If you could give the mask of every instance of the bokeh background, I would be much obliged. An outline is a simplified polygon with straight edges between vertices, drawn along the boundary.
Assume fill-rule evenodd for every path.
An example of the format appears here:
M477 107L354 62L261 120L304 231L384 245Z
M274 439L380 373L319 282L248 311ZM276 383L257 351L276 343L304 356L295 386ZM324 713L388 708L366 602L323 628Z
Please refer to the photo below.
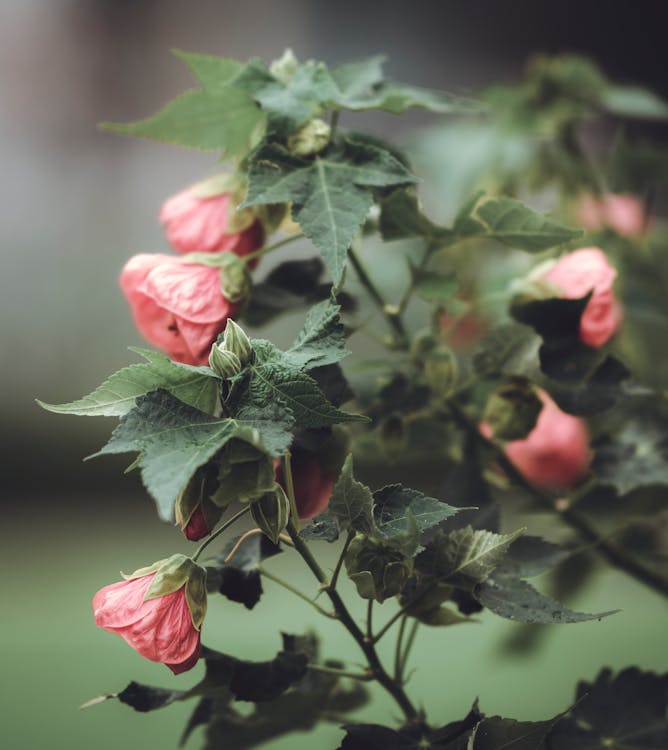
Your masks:
M125 347L140 343L116 284L117 271L132 253L167 249L155 216L163 199L204 174L214 158L97 131L100 120L127 121L147 115L192 83L186 68L169 53L169 48L272 60L290 45L300 58L314 57L336 63L383 51L389 55L388 71L397 79L466 94L495 82L516 80L531 53L573 51L589 54L612 78L649 86L668 97L665 32L668 13L664 0L629 3L420 0L338 0L0 0L0 121L2 293L0 299L3 386L1 391L3 604L0 613L2 746L12 750L47 748L51 750L174 747L190 707L181 705L143 716L113 701L81 713L77 705L97 694L121 689L130 678L155 684L176 685L168 670L142 661L119 640L93 627L89 601L93 592L119 574L186 547L175 529L160 524L136 477L122 477L123 459L80 463L105 441L111 422L61 417L41 412L32 399L60 402L84 395L113 371L134 360ZM606 571L570 604L591 611L624 608L614 619L550 629L539 650L524 658L503 650L514 626L483 615L481 626L439 631L424 628L414 659L413 688L428 710L444 719L460 718L478 695L484 710L527 719L548 717L568 706L576 679L593 676L603 664L668 669L666 603L613 571ZM216 624L206 635L212 646L243 657L268 658L279 648L278 631L318 624L327 657L349 652L346 636L328 623L321 627L307 607L271 589L253 614L222 601L211 604ZM381 116L364 122L395 139L406 139L430 119L418 113L396 118ZM333 747L342 733L332 725L309 737L294 737L267 745L267 749ZM384 721L394 710L378 695L364 717ZM275 332L287 339L293 330L288 319ZM275 562L290 576L290 560ZM178 679L185 685L196 681L192 674ZM199 746L196 732L188 747Z

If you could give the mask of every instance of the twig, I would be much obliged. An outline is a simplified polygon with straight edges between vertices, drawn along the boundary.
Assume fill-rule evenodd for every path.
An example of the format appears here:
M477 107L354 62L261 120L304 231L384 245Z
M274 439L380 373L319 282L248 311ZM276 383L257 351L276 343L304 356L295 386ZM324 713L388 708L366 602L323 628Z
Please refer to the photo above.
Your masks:
M308 603L315 608L318 612L327 617L333 619L339 619L335 613L326 610L310 597L284 580L275 575L260 565L257 565L257 569L261 575L281 586Z

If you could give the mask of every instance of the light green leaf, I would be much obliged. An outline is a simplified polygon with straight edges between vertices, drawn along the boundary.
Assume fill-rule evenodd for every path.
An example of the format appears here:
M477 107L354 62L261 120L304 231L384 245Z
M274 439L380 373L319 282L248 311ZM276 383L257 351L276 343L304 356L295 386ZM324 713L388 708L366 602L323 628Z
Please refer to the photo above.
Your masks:
M173 53L189 67L203 88L210 93L216 94L234 82L247 66L239 61L229 58L202 54L190 53L174 49Z
M616 115L641 119L660 120L668 120L668 103L648 89L632 86L609 86L602 96L603 105L606 110Z
M166 521L172 520L175 500L197 469L208 461L232 438L240 439L276 457L285 453L292 441L292 423L287 413L259 414L250 409L242 410L236 419L218 419L180 402L167 392L159 390L138 398L136 406L124 416L108 442L95 456L136 451L141 453L140 463L142 478L146 487L156 501L160 517Z
M373 512L376 528L383 536L392 539L407 535L413 522L419 533L423 532L455 514L461 510L437 499L427 496L416 490L404 487L400 484L392 484L384 487L373 493L374 506Z
M456 274L445 275L431 271L420 270L412 267L412 274L415 280L414 288L417 295L428 302L439 303L444 303L450 301L457 291L459 284Z
M486 579L503 560L509 544L521 534L523 530L508 534L502 535L483 530L476 530L468 526L462 529L458 529L447 534L441 532L429 543L427 547L416 559L416 566L427 578L432 577L439 581L467 589Z
M264 115L252 98L246 93L230 86L222 86L213 93L209 91L190 90L168 103L161 111L145 120L129 124L103 123L101 127L119 133L146 138L205 151L222 151L229 155L239 154L249 147L257 131L263 125Z
M416 179L397 159L384 149L352 141L345 141L341 149L314 160L299 159L280 146L273 145L265 146L256 153L250 170L248 194L243 207L293 201L293 219L299 223L304 233L319 249L329 269L335 286L340 283L348 249L356 233L364 221L373 202L373 197L368 188L414 183Z
M340 306L328 298L314 306L308 311L304 325L293 345L286 353L292 363L299 368L306 369L336 363L349 354L345 347L344 329L339 317Z
M362 534L371 534L374 529L373 510L373 495L368 487L353 478L353 456L349 454L342 468L341 472L333 490L329 505L329 512L342 524Z
M181 401L203 412L212 413L217 403L219 383L212 371L202 372L195 368L189 369L171 361L167 356L150 349L132 349L142 355L149 363L131 365L115 373L91 393L81 399L65 404L55 405L37 401L43 408L56 413L90 416L122 416L133 408L138 397L161 388L167 391Z
M374 87L384 81L383 64L386 59L382 54L358 61L339 65L331 70L331 75L343 95L349 100L359 99L370 93Z
M547 218L516 200L508 197L500 197L481 200L473 209L467 221L464 216L459 218L458 235L464 237L481 237L495 239L509 246L531 252L538 252L564 243L581 236L583 231L573 229Z
M453 234L448 230L437 226L426 217L420 209L417 194L413 187L393 190L381 203L380 228L383 239L390 241L411 237L440 238L444 239Z

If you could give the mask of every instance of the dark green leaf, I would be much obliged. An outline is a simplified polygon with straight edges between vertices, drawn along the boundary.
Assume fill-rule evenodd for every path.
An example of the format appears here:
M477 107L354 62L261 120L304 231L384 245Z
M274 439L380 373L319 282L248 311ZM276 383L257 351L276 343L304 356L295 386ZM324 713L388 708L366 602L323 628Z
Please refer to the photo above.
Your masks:
M295 157L283 148L275 145L265 146L256 153L250 170L248 194L244 206L248 206L293 201L293 217L321 252L336 286L340 284L347 252L354 236L365 219L373 200L369 188L404 184L417 181L397 159L388 152L376 147L347 140L341 149L314 160L306 160Z
M329 510L324 513L312 519L300 532L300 536L304 539L311 541L324 541L330 543L337 541L340 534L338 522Z
M133 681L121 692L117 696L120 701L140 712L149 712L166 706L176 701L189 697L189 691L177 690L172 690L140 684Z
M526 326L511 323L498 326L487 335L474 355L473 361L476 372L483 377L495 376L514 376L521 375L531 378L539 372L538 352L541 344L540 338Z
M330 299L321 302L313 307L308 311L304 325L293 345L286 353L292 363L301 369L308 369L336 363L350 353L345 347L344 329L339 317L340 307Z
M549 750L599 750L603 748L617 748L621 750L660 750L668 746L668 675L659 675L633 667L623 670L614 676L611 669L603 669L593 683L580 682L577 689L577 700L570 716L559 721L549 735Z
M540 537L528 535L522 535L509 546L506 557L502 565L503 570L522 578L535 576L547 570L558 566L572 555L573 551L560 545L548 541Z
M57 405L37 401L43 408L58 413L91 416L122 416L133 408L138 397L159 389L164 389L181 401L209 414L213 412L218 400L218 390L220 382L212 372L206 373L189 370L176 364L163 354L148 349L133 349L146 359L148 363L131 365L116 372L90 394L74 402Z
M263 125L264 115L250 96L236 88L230 86L217 89L215 93L197 90L190 90L175 99L157 114L143 121L126 124L103 123L102 128L119 133L146 138L205 151L222 151L229 155L239 154L249 147L253 134Z
M460 508L456 508L438 499L429 497L418 491L404 487L400 484L394 484L382 488L373 493L374 506L373 513L376 528L382 535L388 538L396 538L405 535L409 530L409 516L411 516L419 532L423 532L459 512Z
M620 495L624 495L639 487L657 485L668 486L668 430L664 420L656 416L643 415L644 417L629 418L615 434L606 436L598 440L594 445L595 454L592 469L601 484L614 487Z
M494 573L486 580L476 586L473 593L478 601L496 614L507 619L529 623L573 623L602 618L612 614L618 610L594 614L590 614L572 611L556 601L540 593L528 583L518 578Z
M156 500L160 517L167 521L172 520L174 504L177 496L197 469L213 457L230 439L237 438L275 456L283 455L292 441L292 424L288 415L267 409L261 414L249 407L239 412L236 419L218 419L184 404L165 391L155 391L139 398L135 407L123 417L106 445L96 455L137 451L141 453L140 464L144 484Z
M256 566L264 560L282 552L280 547L274 544L264 535L255 535L245 540L230 561L226 563L225 560L241 537L233 538L225 547L215 563L207 564L207 588L210 593L218 592L230 600L241 603L248 609L252 609L260 599L263 591L260 573Z
M329 512L345 527L349 527L358 532L366 534L372 533L374 526L372 510L373 502L373 496L369 488L353 478L353 459L351 453L347 458L335 485L329 505Z
M472 750L542 750L546 749L545 738L556 720L556 718L540 722L523 722L502 718L498 716L494 716L482 720L475 731Z

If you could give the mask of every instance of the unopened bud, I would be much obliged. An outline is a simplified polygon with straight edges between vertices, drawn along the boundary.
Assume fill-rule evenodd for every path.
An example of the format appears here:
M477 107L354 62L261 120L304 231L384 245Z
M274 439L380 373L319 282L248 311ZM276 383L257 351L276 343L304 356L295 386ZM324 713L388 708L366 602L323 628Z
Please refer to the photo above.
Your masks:
M289 500L281 486L277 484L273 492L264 495L259 499L252 502L250 506L252 517L257 525L274 544L278 543L280 535L285 529L290 518L291 509Z
M483 415L484 422L488 423L495 438L510 441L524 438L534 429L542 408L542 402L528 381L518 378L500 386L489 397Z
M290 152L297 156L310 156L318 153L324 149L328 144L331 136L331 128L326 122L319 118L314 118L298 130L289 135L287 141L287 145Z
M242 328L232 319L228 318L223 338L223 346L225 350L234 354L238 357L242 367L249 363L252 353L252 346L249 338Z
M245 300L250 294L252 284L250 274L246 263L238 256L231 252L220 253L220 266L221 290L224 297L231 302L239 302Z
M457 378L458 369L456 359L452 353L447 347L441 346L436 346L429 354L424 364L424 369L425 377L430 388L435 395L442 398L446 398L451 392Z
M299 63L291 48L287 48L279 59L273 61L270 65L270 73L278 80L285 84L289 83L298 67Z
M220 377L227 380L242 371L242 365L240 359L235 353L228 351L223 344L213 344L209 358L209 364L212 370Z

